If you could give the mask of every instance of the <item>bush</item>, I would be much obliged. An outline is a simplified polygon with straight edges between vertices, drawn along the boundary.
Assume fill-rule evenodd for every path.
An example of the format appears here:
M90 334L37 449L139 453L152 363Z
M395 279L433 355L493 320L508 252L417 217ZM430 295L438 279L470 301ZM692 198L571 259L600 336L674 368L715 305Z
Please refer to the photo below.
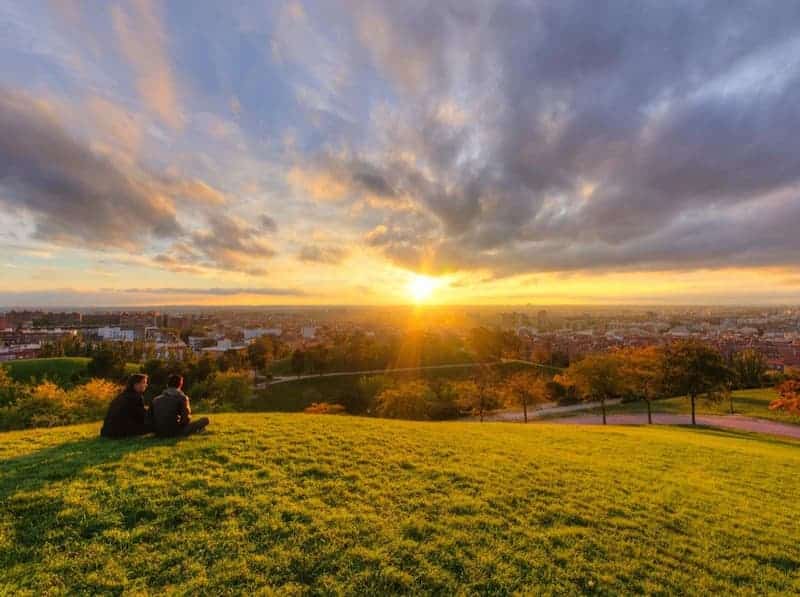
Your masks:
M303 411L308 414L332 414L336 415L341 414L345 414L345 407L340 404L333 404L326 402L319 403L313 403Z
M119 390L118 386L108 381L100 379L93 379L85 384L69 390L64 390L54 383L49 381L42 382L35 386L16 386L14 401L0 409L0 429L17 429L33 427L52 427L96 420L102 418L110 402Z

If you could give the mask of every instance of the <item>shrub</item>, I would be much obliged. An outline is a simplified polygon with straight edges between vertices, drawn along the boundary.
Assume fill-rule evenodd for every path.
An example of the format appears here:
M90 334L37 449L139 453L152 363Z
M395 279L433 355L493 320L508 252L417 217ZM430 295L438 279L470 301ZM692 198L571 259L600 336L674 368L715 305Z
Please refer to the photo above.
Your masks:
M435 395L429 386L421 381L408 381L383 390L376 396L376 414L381 417L418 420L429 419L429 404L435 400Z
M120 388L111 382L100 379L93 379L85 384L69 390L64 390L51 381L44 381L34 386L17 386L14 402L0 409L0 429L17 429L33 427L50 427L96 420L102 418L110 402Z
M331 414L336 415L341 414L345 414L345 407L340 404L334 404L326 402L319 403L313 403L303 411L308 414Z

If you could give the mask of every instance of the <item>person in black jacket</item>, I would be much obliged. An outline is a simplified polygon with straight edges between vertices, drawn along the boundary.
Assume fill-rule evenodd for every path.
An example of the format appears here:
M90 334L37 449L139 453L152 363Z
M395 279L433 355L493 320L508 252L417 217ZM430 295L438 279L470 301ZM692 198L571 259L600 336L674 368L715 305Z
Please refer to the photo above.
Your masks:
M153 416L154 430L159 437L167 437L184 436L204 429L209 423L209 419L205 417L192 421L191 416L191 410L188 396L182 390L184 379L179 375L171 375L168 380L168 386L165 391L153 400Z
M148 376L144 374L134 374L129 377L125 390L116 397L111 403L101 431L101 436L109 438L121 438L142 435L152 432L153 428L149 420L149 414L145 408L143 396L148 384Z

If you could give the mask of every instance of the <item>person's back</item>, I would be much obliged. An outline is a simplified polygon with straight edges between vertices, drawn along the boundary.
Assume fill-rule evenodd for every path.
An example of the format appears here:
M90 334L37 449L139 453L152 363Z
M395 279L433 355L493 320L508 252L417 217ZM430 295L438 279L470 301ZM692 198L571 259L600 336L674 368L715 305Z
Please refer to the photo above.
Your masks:
M134 374L129 379L126 389L112 400L101 430L101 436L109 438L123 438L149 433L153 430L147 419L147 413L143 400L143 393L147 386L147 376L143 374Z
M196 421L191 421L191 411L189 399L182 390L183 378L177 375L172 375L168 382L168 386L163 393L156 397L153 402L153 422L156 434L163 437L169 437L189 434L203 429L210 421L206 418L202 418Z

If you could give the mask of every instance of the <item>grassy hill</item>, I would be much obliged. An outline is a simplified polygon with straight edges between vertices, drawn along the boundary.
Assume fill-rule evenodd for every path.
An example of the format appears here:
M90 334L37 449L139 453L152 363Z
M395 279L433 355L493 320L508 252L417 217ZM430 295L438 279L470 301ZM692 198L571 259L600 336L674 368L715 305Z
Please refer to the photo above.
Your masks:
M86 375L90 357L53 357L51 358L23 359L7 362L2 365L7 367L12 378L21 382L27 382L34 378L40 380L46 378L59 384L65 384L70 382L74 375ZM126 372L131 373L139 371L139 364L129 362L126 366Z
M510 424L422 423L294 414L214 415L210 433L181 440L144 439L109 441L96 438L98 424L1 434L0 444L0 594L56 594L141 592L250 593L265 586L289 594L344 592L370 594L528 591L533 593L622 592L718 594L800 592L800 521L796 511L800 485L800 444L761 437L683 428L600 428Z

